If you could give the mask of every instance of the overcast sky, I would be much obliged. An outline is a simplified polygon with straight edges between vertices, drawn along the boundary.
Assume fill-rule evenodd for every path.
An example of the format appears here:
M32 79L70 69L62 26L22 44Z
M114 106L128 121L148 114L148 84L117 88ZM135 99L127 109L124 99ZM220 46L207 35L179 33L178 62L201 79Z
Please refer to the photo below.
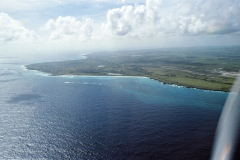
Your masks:
M0 54L16 53L47 52L45 53L58 52L68 52L75 51L88 52L104 50L139 49L170 47L236 45L240 44L240 0L145 0L48 0L6 0L0 2Z

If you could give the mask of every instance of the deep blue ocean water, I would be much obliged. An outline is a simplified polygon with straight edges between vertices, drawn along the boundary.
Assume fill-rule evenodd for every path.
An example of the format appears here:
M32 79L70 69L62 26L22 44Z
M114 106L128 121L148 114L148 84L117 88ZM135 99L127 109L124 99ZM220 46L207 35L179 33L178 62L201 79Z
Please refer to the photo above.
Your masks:
M172 85L167 85L148 78L138 77L104 77L62 76L54 77L34 71L25 70L22 66L25 62L18 62L18 58L5 57L0 60L0 91L0 159L139 159L161 159L165 160L184 159L209 159L216 127L221 111L227 97L228 93L185 88Z

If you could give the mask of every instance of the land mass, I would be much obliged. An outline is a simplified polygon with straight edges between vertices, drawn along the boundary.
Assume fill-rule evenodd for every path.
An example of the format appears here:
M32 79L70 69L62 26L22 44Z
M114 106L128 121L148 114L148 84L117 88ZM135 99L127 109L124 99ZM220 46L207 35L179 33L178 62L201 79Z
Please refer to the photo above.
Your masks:
M230 89L235 79L239 74L238 72L240 68L240 55L239 53L240 49L239 45L234 47L212 47L190 48L161 49L155 50L127 51L121 51L101 52L88 54L86 59L72 60L53 62L47 62L27 65L26 68L30 70L37 70L43 72L49 73L54 76L63 75L83 75L106 76L117 76L121 75L126 76L142 76L147 77L169 84L174 84L192 88L204 89L211 90L228 92Z

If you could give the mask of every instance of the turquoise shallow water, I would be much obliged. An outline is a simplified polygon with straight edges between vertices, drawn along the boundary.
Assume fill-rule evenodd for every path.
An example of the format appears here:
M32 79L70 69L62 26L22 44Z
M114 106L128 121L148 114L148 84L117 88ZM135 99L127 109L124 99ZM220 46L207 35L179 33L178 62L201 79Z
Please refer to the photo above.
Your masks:
M35 159L39 158L52 159L172 159L209 159L216 126L223 106L227 97L228 93L192 89L170 85L166 85L154 80L148 78L138 77L94 77L66 76L52 77L42 73L24 70L21 63L2 63L0 71L0 145L0 159ZM239 159L239 152L235 158Z

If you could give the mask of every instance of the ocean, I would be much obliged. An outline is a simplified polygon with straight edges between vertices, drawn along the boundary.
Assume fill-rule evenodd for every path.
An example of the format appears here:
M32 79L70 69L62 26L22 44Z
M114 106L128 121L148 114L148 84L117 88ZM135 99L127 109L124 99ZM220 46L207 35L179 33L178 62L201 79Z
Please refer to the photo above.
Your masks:
M100 159L108 160L115 159L160 159L164 160L187 159L209 159L211 154L212 147L216 126L228 93L186 88L174 85L169 85L144 77L129 77L119 76L115 77L107 76L58 76L54 77L46 74L35 71L28 71L22 66L29 62L18 57L0 57L0 130L0 159L87 159L91 160ZM239 159L239 153L237 153L234 159Z

